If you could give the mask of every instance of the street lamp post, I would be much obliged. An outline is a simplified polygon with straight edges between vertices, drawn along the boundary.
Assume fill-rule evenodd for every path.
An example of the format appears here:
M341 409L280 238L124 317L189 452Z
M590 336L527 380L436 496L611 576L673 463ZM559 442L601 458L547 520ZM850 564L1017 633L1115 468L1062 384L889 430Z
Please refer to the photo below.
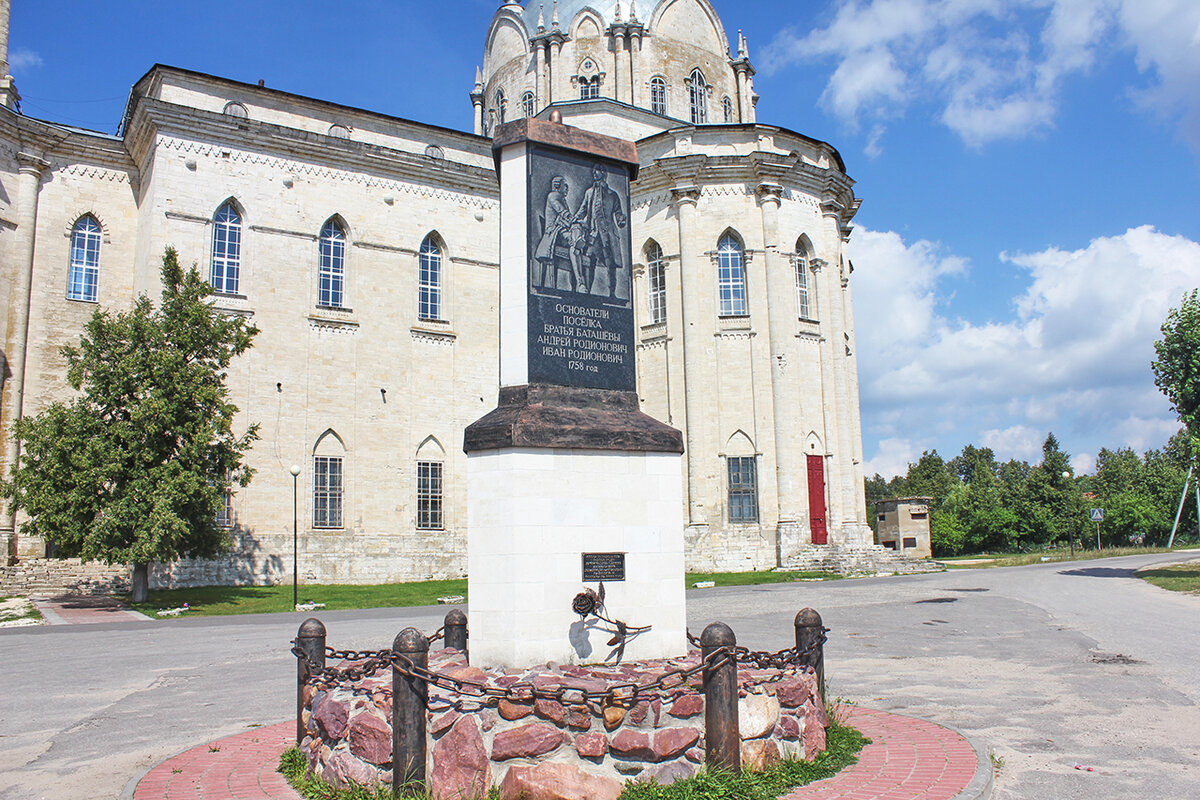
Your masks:
M288 469L293 478L293 611L298 604L298 483L298 479L301 469L300 465L294 464Z

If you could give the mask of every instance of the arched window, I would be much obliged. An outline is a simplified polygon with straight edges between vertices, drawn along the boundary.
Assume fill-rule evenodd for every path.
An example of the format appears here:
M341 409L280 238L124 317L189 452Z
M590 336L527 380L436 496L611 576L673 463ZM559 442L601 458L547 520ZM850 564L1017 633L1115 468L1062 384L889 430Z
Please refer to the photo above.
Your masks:
M330 430L321 437L313 451L313 527L320 529L343 529L343 511L345 487L345 448L337 434Z
M651 324L659 324L666 322L666 313L665 266L661 247L655 242L650 242L646 249L647 267L648 305Z
M722 105L724 120L725 124L729 124L734 122L733 105L731 98L729 96L725 96L722 101Z
M702 72L697 68L692 71L689 83L689 90L691 113L691 122L698 125L708 123L708 114L707 99L708 89L706 80Z
M442 250L432 233L423 240L419 256L419 318L425 320L442 320L441 300L442 290Z
M67 295L67 299L90 302L97 302L98 274L101 240L101 229L96 219L89 214L77 220L72 230Z
M667 116L667 102L666 83L664 79L656 76L650 80L651 108L652 113L664 116Z
M718 252L718 272L719 312L720 316L747 316L746 279L743 249L741 243L731 234L727 234L719 241Z
M738 430L726 443L728 519L730 523L758 523L757 468L754 444L744 432Z
M341 308L345 306L345 254L346 234L344 229L338 221L331 219L325 223L320 233L319 242L319 275L317 304L324 307Z
M439 442L430 435L417 451L417 528L421 530L443 530L445 526L444 519L444 451Z
M506 119L507 100L503 90L496 90L495 96L496 124L503 124Z
M214 226L210 277L210 282L215 292L219 294L235 295L239 293L240 257L242 226L242 218L232 202L227 202L218 210L213 219Z
M810 289L810 278L809 274L810 260L803 236L797 243L793 259L795 272L797 311L799 318L805 320L815 320L813 299Z
M234 101L230 101L223 107L223 113L228 116L240 119L244 119L248 118L248 112L246 106L239 102Z
M600 96L600 78L598 76L590 80L586 78L579 78L580 94L580 100L598 99Z
M536 111L534 95L532 91L526 91L522 97L522 103L524 116L528 118L535 116Z

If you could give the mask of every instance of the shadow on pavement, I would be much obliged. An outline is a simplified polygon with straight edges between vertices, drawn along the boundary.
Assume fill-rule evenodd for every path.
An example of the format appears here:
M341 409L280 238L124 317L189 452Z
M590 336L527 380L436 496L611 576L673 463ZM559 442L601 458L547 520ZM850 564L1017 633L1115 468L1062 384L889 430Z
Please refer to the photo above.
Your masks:
M1059 574L1063 575L1108 578L1135 578L1138 570L1126 568L1100 567L1088 567L1069 570L1060 570Z

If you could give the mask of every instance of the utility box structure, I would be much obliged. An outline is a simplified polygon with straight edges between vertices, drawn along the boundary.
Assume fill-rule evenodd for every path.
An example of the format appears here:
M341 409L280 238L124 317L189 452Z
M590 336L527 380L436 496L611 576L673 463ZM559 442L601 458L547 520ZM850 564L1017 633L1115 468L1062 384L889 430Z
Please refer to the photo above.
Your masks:
M876 542L880 545L914 558L928 558L932 557L929 512L930 497L905 497L877 501L874 508L877 516Z

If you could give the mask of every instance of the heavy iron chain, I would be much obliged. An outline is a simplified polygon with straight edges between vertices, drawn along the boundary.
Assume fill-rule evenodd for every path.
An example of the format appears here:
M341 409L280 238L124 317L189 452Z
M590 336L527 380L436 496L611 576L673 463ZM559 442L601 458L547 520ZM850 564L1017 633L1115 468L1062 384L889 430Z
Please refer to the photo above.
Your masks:
M668 691L684 686L697 674L707 669L717 669L735 658L730 648L718 648L694 667L670 671L643 685L631 682L614 683L601 690L587 690L570 686L538 687L525 681L506 687L499 687L476 681L454 677L416 665L408 656L388 649L376 651L341 651L326 648L326 658L362 662L345 668L317 667L297 645L291 651L305 665L310 684L325 686L358 682L389 667L409 678L416 678L438 687L467 697L480 698L489 703L501 700L527 704L539 699L554 700L566 706L612 705L633 703L641 695Z
M325 649L326 659L359 662L342 669L316 666L297 645L291 652L305 665L309 684L327 686L358 682L390 667L406 677L413 678L466 697L480 698L489 703L505 700L527 704L540 699L556 701L565 706L620 705L633 703L642 695L650 695L686 686L695 675L705 670L714 670L729 663L752 664L759 668L791 669L808 666L808 658L825 642L827 629L822 629L818 639L801 651L794 647L772 653L749 650L743 647L721 647L708 654L694 667L669 671L652 681L642 684L630 682L615 683L602 690L587 690L570 686L538 687L526 681L502 688L478 681L454 677L416 665L408 656L388 649L366 651ZM689 633L688 640L699 647L699 641Z
M735 646L734 651L738 664L752 664L760 669L767 668L783 669L808 666L812 657L827 641L827 634L831 629L822 626L813 642L802 649L794 647L774 652L752 651L745 647ZM688 632L687 636L689 643L698 648L702 646L699 638Z

